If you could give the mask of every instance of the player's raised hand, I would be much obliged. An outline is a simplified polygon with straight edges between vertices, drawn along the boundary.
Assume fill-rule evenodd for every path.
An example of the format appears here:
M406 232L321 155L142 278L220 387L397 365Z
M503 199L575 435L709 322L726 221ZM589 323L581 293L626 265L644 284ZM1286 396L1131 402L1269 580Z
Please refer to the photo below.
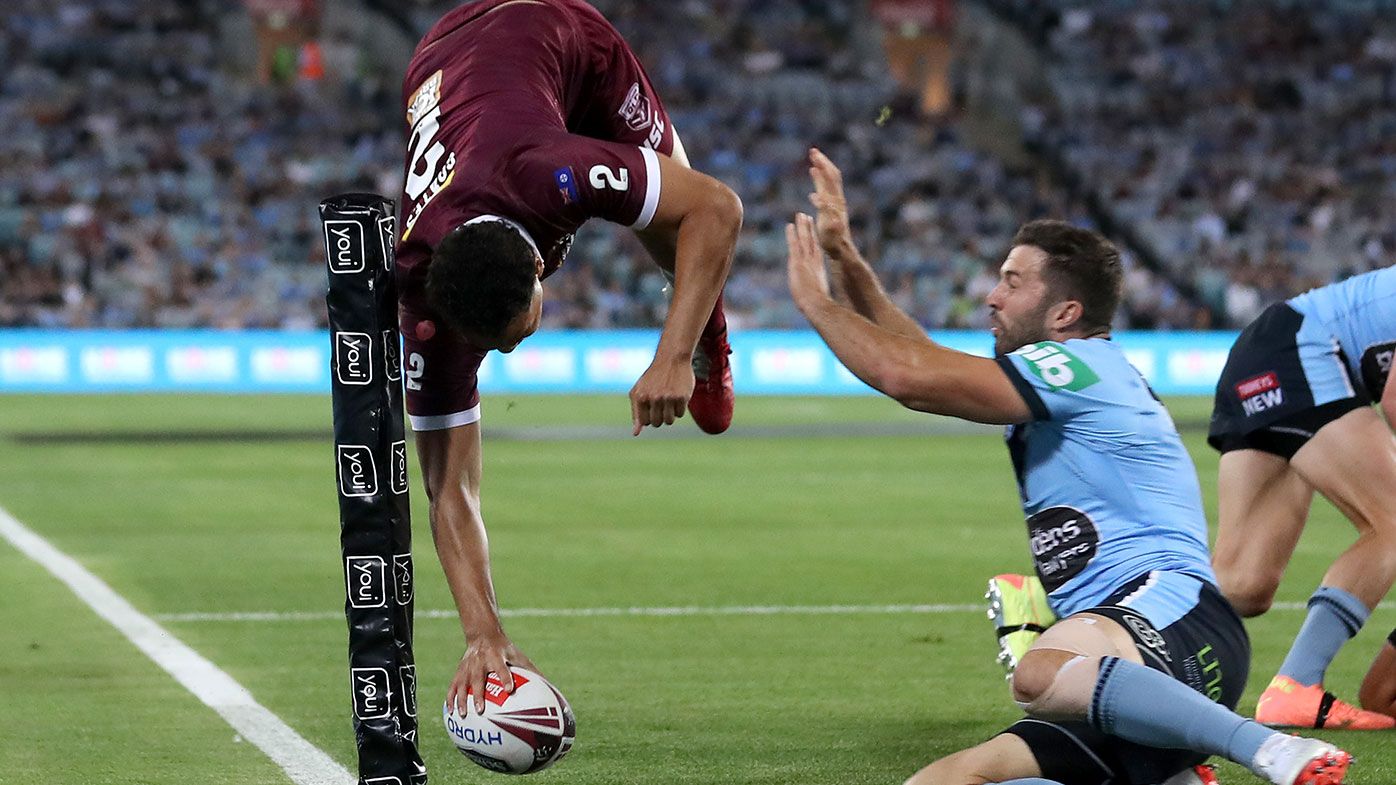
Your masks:
M788 249L788 279L793 298L797 306L804 312L813 303L830 297L830 286L823 255L817 237L814 219L803 213L796 215L795 222L787 225L786 234Z
M809 155L810 166L809 171L816 190L808 197L816 212L816 226L819 246L831 255L836 255L843 247L852 245L852 240L840 169L817 148L811 148Z
M483 713L486 681L492 671L503 685L506 693L512 693L515 687L513 677L508 666L514 664L536 672L541 671L501 632L496 635L477 636L469 641L467 649L448 688L446 703L462 715L467 701L473 701L476 713Z
M695 383L691 358L673 359L662 359L657 356L630 391L630 400L632 409L633 435L638 436L645 426L658 427L671 424L684 415L689 400L694 393Z

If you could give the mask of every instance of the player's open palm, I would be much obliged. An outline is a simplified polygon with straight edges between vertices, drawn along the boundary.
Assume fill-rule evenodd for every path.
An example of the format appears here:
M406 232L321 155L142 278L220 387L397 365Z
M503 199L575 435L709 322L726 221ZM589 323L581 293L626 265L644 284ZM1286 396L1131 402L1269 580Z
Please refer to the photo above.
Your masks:
M796 305L803 311L820 299L830 297L830 286L823 254L818 244L814 219L804 213L796 214L795 221L785 227L788 249L788 282Z
M844 244L851 244L851 232L840 170L829 158L816 148L811 148L809 157L810 163L810 174L816 190L809 198L816 211L815 223L820 246L831 255Z
M684 415L689 400L693 395L695 383L691 360L662 360L657 357L634 385L630 393L633 423L633 435L639 435L645 426L658 427L671 424Z
M479 636L471 640L448 689L446 700L448 706L456 707L458 712L464 714L467 702L473 702L477 714L483 712L486 681L490 673L494 673L504 686L506 692L512 692L514 688L513 677L509 669L510 663L537 672L541 671L502 633L495 636Z

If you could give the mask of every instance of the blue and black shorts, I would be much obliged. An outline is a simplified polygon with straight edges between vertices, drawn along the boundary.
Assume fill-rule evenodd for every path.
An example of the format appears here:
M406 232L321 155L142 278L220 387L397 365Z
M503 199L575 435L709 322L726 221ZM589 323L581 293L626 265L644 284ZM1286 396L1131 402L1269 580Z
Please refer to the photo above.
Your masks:
M1251 660L1249 638L1238 614L1215 586L1203 581L1196 606L1172 623L1159 629L1125 602L1145 589L1150 576L1145 575L1127 585L1101 605L1082 612L1108 617L1129 631L1146 666L1167 674L1233 711L1246 685ZM1085 722L1055 722L1026 717L1003 731L1020 737L1029 746L1042 771L1042 777L1062 783L1089 783L1103 785L1156 785L1174 774L1206 761L1207 755L1185 750L1151 748L1108 735Z
M1229 354L1218 383L1208 437L1209 444L1222 453L1240 449L1256 449L1289 459L1323 426L1353 410L1372 404L1365 385L1354 379L1336 338L1285 302L1272 305L1242 331Z

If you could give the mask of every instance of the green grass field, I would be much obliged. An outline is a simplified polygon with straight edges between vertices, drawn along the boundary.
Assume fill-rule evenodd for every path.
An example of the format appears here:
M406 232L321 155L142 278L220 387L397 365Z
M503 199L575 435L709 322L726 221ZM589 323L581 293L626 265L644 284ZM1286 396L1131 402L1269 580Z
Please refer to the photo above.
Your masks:
M719 438L628 438L628 404L615 398L495 398L486 402L485 503L499 601L508 608L572 608L975 604L990 574L1029 569L1023 526L1006 454L997 431L957 428L878 399L742 399L735 431ZM149 397L0 397L0 504L247 687L261 703L352 771L355 767L343 620L169 621L172 614L241 611L336 613L344 603L328 400L302 397ZM580 726L570 758L530 782L608 785L670 783L897 783L933 758L982 740L1015 719L982 612L898 613L510 618L506 628L572 701ZM285 783L281 771L38 566L0 540L0 783ZM453 618L420 618L416 642L425 754L434 784L503 781L458 756L433 713L464 646ZM1305 600L1328 563L1352 538L1350 525L1320 502L1281 589L1280 601ZM1279 609L1249 624L1256 655L1244 712L1280 662L1303 614ZM1332 733L1360 759L1349 782L1375 785L1396 778L1391 734ZM1330 671L1329 687L1349 698L1393 620L1383 608ZM426 527L416 479L418 611L451 609ZM1196 461L1213 512L1216 457L1202 442L1207 401L1171 401ZM149 433L284 431L289 439L139 439ZM1259 781L1230 764L1220 770L1223 783Z

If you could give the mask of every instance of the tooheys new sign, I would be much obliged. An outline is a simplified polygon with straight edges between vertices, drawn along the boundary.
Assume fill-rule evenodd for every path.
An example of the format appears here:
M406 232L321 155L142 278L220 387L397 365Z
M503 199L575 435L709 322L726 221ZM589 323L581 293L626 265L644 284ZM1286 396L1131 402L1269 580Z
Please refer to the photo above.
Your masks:
M371 194L343 194L320 203L329 281L327 299L331 336L334 437L349 638L350 684L361 781L364 785L416 785L426 782L426 771L418 751L415 670L412 648L413 614L411 540L396 293L394 282L395 212L393 201Z

